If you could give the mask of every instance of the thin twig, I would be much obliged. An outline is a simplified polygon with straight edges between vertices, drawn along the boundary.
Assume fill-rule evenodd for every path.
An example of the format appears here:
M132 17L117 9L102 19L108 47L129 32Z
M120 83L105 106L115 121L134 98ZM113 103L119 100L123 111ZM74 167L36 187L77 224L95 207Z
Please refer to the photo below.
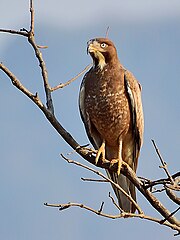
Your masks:
M165 189L157 189L150 191L153 193L157 193L165 191Z
M90 154L96 154L97 152L98 151L91 148L86 147L90 145L91 144L86 144L84 145L78 146L76 149L66 154L69 155L73 154L77 152L78 152L79 149L83 149L84 153L86 150L86 154L92 155Z
M119 206L111 195L110 191L109 193L109 198L110 198L112 202L115 206L121 213L125 211Z
M130 180L138 189L146 198L157 211L165 218L167 217L171 214L163 205L148 189L144 189L143 185L137 177L134 171L129 167L127 163L123 162L122 163L122 168L121 170ZM67 162L72 163L78 166L82 167L91 171L102 177L112 183L117 189L121 190L120 186L112 181L112 180L105 176L101 173L100 172L93 169L80 163L69 159L62 155L61 155ZM176 224L174 225L180 226L180 222L173 216L168 217L168 221L172 224ZM124 193L125 195L127 194L127 198L131 201L129 198L130 197L126 192ZM140 207L137 204L138 208ZM142 211L141 209L138 210Z
M132 213L123 212L119 214L115 215L107 214L103 212L99 212L99 210L96 210L90 207L83 204L78 203L74 203L58 204L44 203L45 206L50 207L60 208L60 210L69 209L67 208L74 207L78 207L89 211L100 216L112 219L127 218L139 218L148 220L153 221L162 225L167 226L173 229L174 230L178 230L176 231L180 232L180 227L174 224L167 222L162 223L160 219L154 218L153 217L142 214L138 214Z
M0 64L0 69L4 71L6 74L11 80L12 84L27 96L42 110L46 109L45 108L45 107L39 98L36 92L36 94L31 93L28 89L24 87L14 74L5 66L1 63Z
M42 75L44 83L44 88L45 88L48 111L49 109L53 115L54 113L54 109L51 94L50 87L48 81L48 76L46 66L42 56L42 54L39 49L39 44L38 46L35 42L34 33L34 11L33 0L30 0L30 30L29 32L25 29L24 28L19 31L13 30L4 29L0 29L0 32L3 32L13 34L21 35L27 37L29 42L33 48L35 52L35 54L39 62L40 67L42 72Z
M170 177L156 180L151 180L143 177L139 177L139 180L140 178L143 182L144 183L144 187L147 189L157 185L163 184L162 185L166 184L170 184L172 183L171 182L169 178ZM180 172L176 172L178 173L173 174L172 177L174 181L175 185L177 185L176 182L176 177L177 179L180 175ZM171 185L171 188L175 190L176 190L176 186L175 188L173 184L173 186Z
M23 36L28 37L28 33L25 31L23 31L19 30L21 31L6 29L0 29L0 32L13 34L18 35L19 35Z
M30 0L30 31L34 37L34 27L35 19L34 16L35 18L34 9L34 5L33 0Z
M74 77L66 82L67 83L61 83L58 85L52 88L51 87L51 92L52 92L61 88L65 88L63 87L67 86L78 78L88 70L92 65L93 64L90 64L87 66L79 73Z
M170 215L170 211L151 193L148 189L144 188L144 184L138 179L134 171L124 162L123 161L121 172L134 184L137 188L145 197L154 208L165 218ZM170 223L175 224L178 226L180 226L180 221L178 220L173 216L168 219L168 220Z
M40 49L47 49L49 47L47 46L42 45L38 45L36 46Z
M174 190L169 189L168 186L165 185L165 189L166 193L171 200L177 204L180 205L180 198L172 191Z
M152 138L152 142L158 156L161 162L162 166L162 167L166 173L172 184L174 184L174 181L172 177L167 168L167 165L163 159L159 150L154 140Z
M59 134L74 150L88 161L93 164L95 164L95 158L92 154L89 154L89 150L85 147L80 146L78 143L66 129L64 128L63 127L53 114L49 111L41 101L38 96L37 94L33 94L26 88L25 88L15 75L5 66L4 67L3 63L0 63L0 68L9 78L14 86L31 99L41 110L45 115L48 120L51 124L56 130ZM110 166L110 162L108 161L102 165L105 166L107 169L109 165ZM113 170L113 166L111 166L111 167ZM97 167L99 165L98 163Z
M100 182L103 183L101 182L106 183L109 181L101 179L97 179L85 178L81 177L81 180L91 182Z
M98 211L99 215L103 210L104 202L102 202L99 210Z
M179 207L174 211L169 215L169 216L162 220L161 219L161 223L163 223L169 219L169 217L170 217L177 213L180 209L180 207Z
M131 196L125 192L125 190L118 185L118 184L114 182L109 178L100 172L93 169L92 168L81 163L67 158L62 154L61 153L62 158L64 158L68 163L72 163L76 165L84 168L92 172L93 172L109 182L122 192L128 199L129 200L133 203L140 214L143 214L143 212L139 206Z
M44 62L41 51L39 50L38 46L35 41L34 32L34 11L33 0L30 0L30 16L31 18L30 23L31 21L30 29L28 37L28 40L29 42L33 48L35 52L36 58L38 59L40 68L41 68L42 75L43 79L44 87L46 95L46 102L48 110L53 114L54 114L54 108L52 99L51 94L51 88L48 82L48 75L45 62Z

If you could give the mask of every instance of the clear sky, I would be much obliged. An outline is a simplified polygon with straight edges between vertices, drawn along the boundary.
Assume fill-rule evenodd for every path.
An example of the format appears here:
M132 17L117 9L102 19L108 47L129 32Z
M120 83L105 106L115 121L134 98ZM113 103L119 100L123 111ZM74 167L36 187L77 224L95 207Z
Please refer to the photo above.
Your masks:
M47 49L42 50L44 58L47 64L50 85L54 86L73 77L92 61L86 53L86 42L93 37L104 36L108 25L110 28L109 36L113 41L117 48L120 60L125 67L131 71L141 83L143 90L143 102L145 118L145 130L144 143L139 161L138 175L153 179L165 177L164 172L158 167L160 163L151 144L151 139L155 139L168 166L171 173L179 172L180 118L180 20L180 0L159 0L153 1L133 0L115 0L107 1L99 0L84 1L80 0L74 1L43 0L35 2L36 24L36 35L37 43L41 45L48 45ZM85 183L80 180L81 177L94 177L94 175L83 169L68 164L61 159L59 153L68 153L73 150L62 140L33 103L12 86L8 78L0 71L0 124L1 128L0 141L1 145L0 196L0 239L30 240L35 239L51 240L64 239L68 240L91 239L137 239L142 240L159 239L168 240L173 239L173 232L166 228L144 220L130 219L111 220L102 218L80 209L71 209L61 212L56 209L43 207L43 202L56 203L77 202L86 204L99 210L101 201L105 201L105 211L111 213L115 212L107 193L112 190L109 184ZM32 50L25 38L0 33L0 61L10 68L22 82L26 86L33 92L38 92L44 102L40 71ZM63 125L75 138L82 145L88 142L78 111L78 95L81 77L69 86L53 93L56 115ZM29 1L20 0L16 1L6 0L1 0L0 15L0 28L17 29L29 27ZM138 192L139 204L147 214L157 216L155 212ZM177 208L167 200L165 195L161 194L161 201L172 210ZM87 163L74 153L70 157L81 162Z

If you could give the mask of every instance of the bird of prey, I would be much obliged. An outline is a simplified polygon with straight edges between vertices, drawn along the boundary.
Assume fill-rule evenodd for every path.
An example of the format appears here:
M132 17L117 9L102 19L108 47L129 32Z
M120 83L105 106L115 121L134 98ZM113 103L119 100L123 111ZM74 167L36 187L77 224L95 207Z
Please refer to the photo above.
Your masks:
M141 97L141 86L132 73L123 67L118 58L116 49L112 41L107 38L95 38L88 41L87 46L87 51L93 59L93 66L85 75L81 84L79 99L79 105L81 117L85 126L86 131L90 141L97 151L96 158L96 163L100 160L107 159L110 161L118 161L118 171L116 172L106 170L108 175L114 182L118 184L136 201L136 197L135 186L131 183L129 179L120 173L121 165L122 161L126 162L136 173L139 154L143 139L144 124ZM136 209L134 205L122 192L113 186L120 208L124 211L133 213Z

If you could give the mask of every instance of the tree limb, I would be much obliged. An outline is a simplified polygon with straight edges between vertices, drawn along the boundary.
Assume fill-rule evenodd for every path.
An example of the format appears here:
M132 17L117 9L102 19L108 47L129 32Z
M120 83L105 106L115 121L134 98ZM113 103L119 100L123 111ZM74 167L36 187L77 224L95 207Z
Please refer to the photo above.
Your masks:
M85 165L73 160L71 160L67 158L62 154L61 155L68 163L72 163L76 165L84 168L90 171L95 173L100 176L104 179L109 182L113 185L125 195L134 205L140 214L143 214L143 212L139 206L136 202L130 195L125 192L125 190L116 183L114 182L109 178L100 172L95 170L90 167Z
M26 31L22 30L18 31L9 29L0 29L0 32L8 33L12 34L19 35L23 36L28 37L28 33Z
M66 82L67 83L61 83L58 85L52 88L51 87L51 92L52 92L61 88L63 88L67 86L78 78L88 70L92 65L93 64L90 64L88 65L79 73L74 77Z
M121 213L116 215L107 214L101 211L97 210L94 209L90 207L83 204L78 203L74 203L68 202L70 203L62 204L63 203L58 204L44 203L44 205L48 207L52 207L59 208L60 211L63 210L67 209L71 207L78 207L84 209L100 216L112 219L127 218L138 218L147 220L152 221L171 228L174 230L178 231L178 235L180 231L180 226L179 228L176 224L172 224L168 222L162 222L162 220L155 218L152 217L147 215L141 214L130 213L124 212Z
M174 182L174 181L171 175L168 170L167 165L163 159L161 154L154 140L152 138L152 142L158 156L161 162L162 166L159 167L163 168L166 173L172 184L173 186Z

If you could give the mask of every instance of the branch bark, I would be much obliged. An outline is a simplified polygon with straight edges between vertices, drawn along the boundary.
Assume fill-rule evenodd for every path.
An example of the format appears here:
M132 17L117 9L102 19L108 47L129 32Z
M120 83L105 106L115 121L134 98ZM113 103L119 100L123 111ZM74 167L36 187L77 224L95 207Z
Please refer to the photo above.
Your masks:
M169 227L174 230L179 231L177 232L179 233L174 235L179 235L180 227L179 228L176 224L172 224L168 222L162 222L162 220L155 218L152 217L147 215L141 214L130 213L124 212L116 215L108 214L98 210L96 210L90 207L80 203L74 203L68 202L70 203L61 204L63 203L58 204L44 203L44 205L48 207L52 207L59 208L60 211L67 209L71 207L78 207L86 210L103 217L112 219L129 218L138 218L147 220L155 222L161 225L163 225Z

